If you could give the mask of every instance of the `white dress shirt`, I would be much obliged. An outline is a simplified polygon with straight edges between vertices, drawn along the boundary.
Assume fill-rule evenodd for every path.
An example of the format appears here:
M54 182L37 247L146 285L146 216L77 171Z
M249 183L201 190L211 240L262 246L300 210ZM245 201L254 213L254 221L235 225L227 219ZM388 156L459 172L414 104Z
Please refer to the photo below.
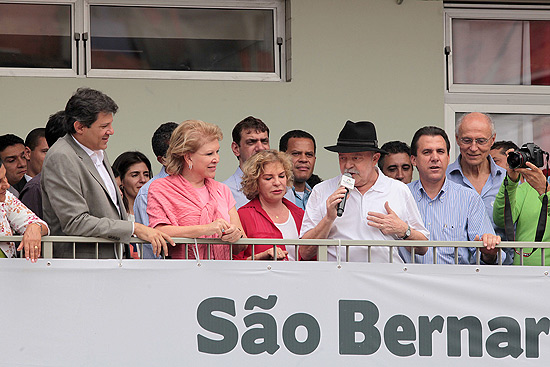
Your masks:
M116 191L116 187L103 162L104 156L104 151L102 150L93 151L82 144L76 139L72 136L74 140L89 156L94 164L108 191L110 197L112 201L116 206L119 212L121 212L117 199Z
M378 172L378 178L372 187L363 195L355 188L350 191L342 217L337 217L333 223L328 235L327 239L366 240L396 240L394 236L384 234L377 228L367 225L367 214L369 211L387 214L384 204L388 202L390 207L398 216L402 220L408 223L412 229L418 230L428 238L430 233L426 230L412 194L406 185L400 181L389 178L376 168ZM342 175L336 177L317 184L313 189L308 201L301 229L301 237L308 231L314 228L327 213L326 200L338 187ZM367 262L368 258L368 246L352 246L349 251L349 260ZM389 247L371 247L371 262L389 262ZM337 249L333 246L328 246L328 259L334 262L337 258ZM398 253L398 249L393 247L393 262L403 262ZM340 252L341 260L346 261L345 247L342 247Z

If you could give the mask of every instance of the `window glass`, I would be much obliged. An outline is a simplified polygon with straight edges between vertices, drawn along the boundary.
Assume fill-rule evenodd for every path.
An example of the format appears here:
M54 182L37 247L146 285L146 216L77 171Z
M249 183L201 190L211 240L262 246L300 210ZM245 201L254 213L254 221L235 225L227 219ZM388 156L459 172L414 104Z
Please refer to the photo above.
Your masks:
M202 71L229 72L275 72L274 29L274 14L272 9L231 9L118 6L91 5L90 9L91 55L91 69L100 69Z
M457 84L506 85L550 85L550 20L510 20L460 19L454 18L452 24L453 82Z
M0 3L0 67L19 68L72 68L71 56L72 48L71 27L71 4L20 4Z

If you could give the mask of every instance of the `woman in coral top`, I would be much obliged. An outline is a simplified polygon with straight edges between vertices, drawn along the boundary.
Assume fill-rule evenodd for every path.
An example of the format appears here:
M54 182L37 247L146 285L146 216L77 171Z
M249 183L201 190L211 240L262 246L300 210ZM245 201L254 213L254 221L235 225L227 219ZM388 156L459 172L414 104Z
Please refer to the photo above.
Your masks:
M217 125L196 120L183 121L172 133L166 159L166 170L168 177L158 179L151 184L149 190L147 212L149 216L149 226L156 228L174 237L199 238L220 238L224 241L233 243L239 240L244 234L235 206L235 201L229 188L225 185L214 180L219 159L219 142L223 137L221 130ZM197 248L193 245L188 245L187 258L195 259L195 249L201 259L227 260L231 259L230 245L211 245L208 253L208 244L198 244ZM182 259L186 258L185 245L178 245L168 250L171 258ZM233 245L233 254L241 252L247 245Z
M252 238L265 238L298 239L302 222L304 211L288 200L284 196L288 187L293 185L292 164L290 158L284 153L274 150L266 150L257 153L246 161L243 171L242 190L250 202L239 209L238 213L247 237ZM274 259L274 247L270 245L254 245L254 259ZM277 250L277 260L295 260L294 246L289 247L288 251L284 245L278 245ZM237 257L245 259L252 259L252 246L250 244L245 251Z

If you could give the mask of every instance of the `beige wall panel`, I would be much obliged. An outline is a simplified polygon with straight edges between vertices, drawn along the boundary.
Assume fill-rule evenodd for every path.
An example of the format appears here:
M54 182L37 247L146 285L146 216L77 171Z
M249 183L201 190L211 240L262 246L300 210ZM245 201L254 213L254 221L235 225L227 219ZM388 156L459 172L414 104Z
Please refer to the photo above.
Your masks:
M219 124L226 136L221 144L222 159L216 178L223 180L233 173L237 162L230 150L231 130L235 123L250 114L262 118L271 128L272 147L277 147L279 137L289 129L300 128L311 132L318 140L318 164L315 172L326 179L338 173L336 155L321 148L335 143L339 131L346 120L371 120L376 124L380 143L396 139L409 142L416 129L427 124L443 125L443 100L444 74L442 1L405 0L401 6L393 0L293 0L292 5L292 81L288 83L219 81L69 78L0 77L0 107L2 122L0 133L16 133L23 138L32 128L45 125L48 115L62 108L76 87L87 86L100 89L112 97L121 108L114 122L115 134L110 140L108 152L112 162L122 151L138 149L154 161L149 138L160 123L172 120L178 122L188 119L200 119ZM155 163L155 173L160 168Z

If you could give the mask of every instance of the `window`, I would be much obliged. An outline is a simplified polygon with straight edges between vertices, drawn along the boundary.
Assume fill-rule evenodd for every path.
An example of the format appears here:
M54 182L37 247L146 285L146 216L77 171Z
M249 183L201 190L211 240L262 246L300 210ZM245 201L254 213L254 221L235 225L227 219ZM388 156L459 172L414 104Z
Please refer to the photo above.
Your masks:
M527 93L547 93L550 85L550 10L538 7L528 10L515 8L499 9L475 9L452 8L446 10L446 44L448 55L448 87L450 92Z
M24 3L26 4L0 3L0 69L10 75L75 75L73 62L72 19L73 6L68 3L64 4Z
M550 151L550 107L548 101L550 97L550 6L516 6L510 5L480 6L452 5L446 4L445 13L445 39L447 82L445 92L445 127L450 136L454 136L456 123L464 113L476 111L489 113L494 120L497 134L497 140L511 140L520 146L525 143L534 142L546 151ZM454 160L458 154L458 147L454 143L450 152Z
M0 75L50 75L99 77L194 79L285 81L289 50L286 44L289 38L284 31L288 16L285 12L286 0L192 0L166 1L119 0L114 2L107 0L74 0L65 4L61 1L51 0L52 4L30 3L20 1L0 2ZM59 72L52 74L46 73L52 68ZM69 71L65 75L56 69Z

